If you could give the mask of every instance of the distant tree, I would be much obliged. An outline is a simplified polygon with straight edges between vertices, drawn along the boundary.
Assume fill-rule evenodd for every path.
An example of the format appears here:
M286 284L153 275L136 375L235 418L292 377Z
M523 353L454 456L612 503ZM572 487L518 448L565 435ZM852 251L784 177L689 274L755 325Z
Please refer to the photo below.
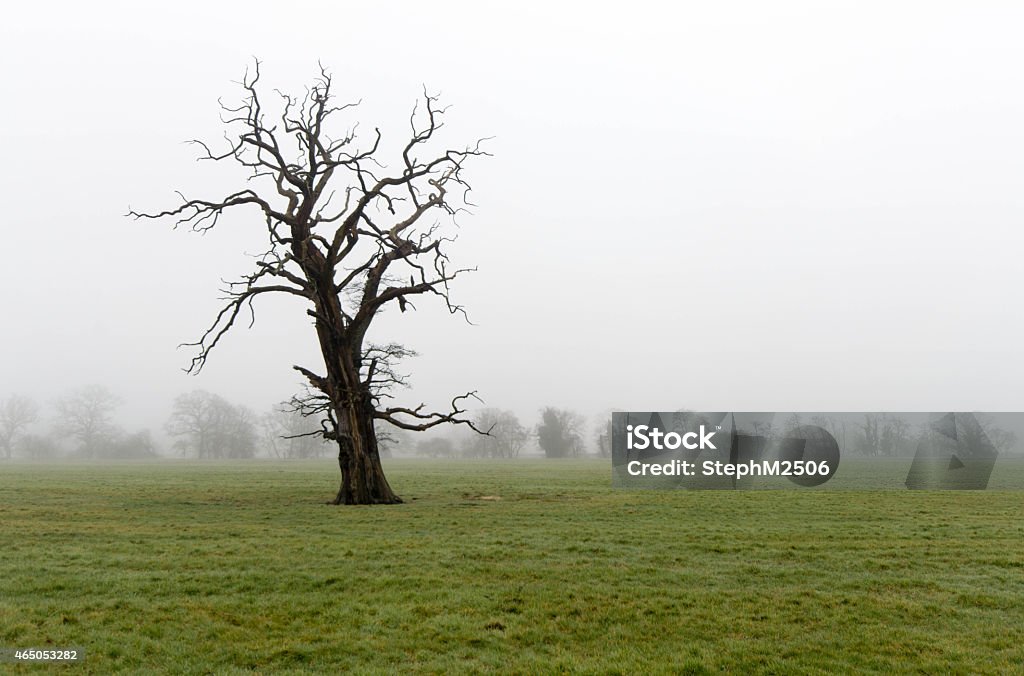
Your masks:
M865 456L897 456L909 453L913 450L910 424L902 418L889 414L864 414L864 423L860 425L856 438L856 446Z
M958 440L963 443L969 448L982 444L982 437L988 440L996 450L1001 453L1008 452L1016 446L1018 441L1016 434L1012 431L1001 428L995 424L996 420L991 415L975 412L972 416L975 424L972 423L970 418L962 419L957 425ZM926 422L920 425L916 434L916 438L909 440L919 443L923 441L927 442L935 432L934 423ZM914 447L909 445L908 450L912 451Z
M784 421L783 434L786 435L793 434L803 423L801 418L798 413L793 413Z
M191 452L201 459L205 458L220 457L220 449L215 449L223 408L229 405L220 396L201 390L195 390L178 396L173 403L171 415L164 428L170 436L180 437L175 445L185 453Z
M257 416L252 410L244 406L231 406L224 411L223 428L223 436L220 442L226 456L231 459L249 459L255 457L256 453L258 435L256 430Z
M119 433L112 421L113 414L122 401L104 387L97 385L89 385L59 400L56 406L58 418L54 428L59 432L78 441L79 446L78 450L86 459L102 455L104 444L108 443Z
M378 440L379 450L382 458L389 458L394 456L398 450L402 448L404 443L406 448L412 448L412 442L410 439L410 433L394 426L377 423L377 427L376 432Z
M839 445L841 449L846 450L846 446L847 424L845 420L836 418L829 416L819 415L812 417L811 423L831 432L830 433Z
M876 456L880 454L881 450L881 442L879 428L879 419L877 415L864 413L864 423L859 426L859 431L857 437L857 447L864 455L871 456Z
M883 427L880 442L880 446L883 452L890 456L898 456L912 452L911 446L911 426L906 420L900 417L887 414L883 416Z
M599 457L611 457L612 453L612 425L611 412L598 416L595 422L595 444Z
M1014 448L1017 444L1017 436L1014 432L1000 428L995 424L995 420L992 416L980 413L976 413L974 416L981 430L993 445L998 452L1006 452Z
M1017 443L1017 436L1014 432L993 426L987 426L983 423L983 428L987 436L996 449L1001 452L1005 452L1015 447Z
M241 167L244 179L232 193L208 199L183 199L179 205L157 213L129 212L136 218L169 218L200 233L215 227L223 213L248 213L267 238L267 249L255 258L254 270L226 288L226 303L198 341L190 371L199 372L212 351L237 322L252 311L254 299L265 294L286 295L300 302L313 322L323 366L317 369L295 366L308 382L308 395L302 399L302 412L322 419L322 436L337 443L341 483L333 504L386 504L402 502L387 482L381 465L376 423L382 421L406 430L420 431L448 423L473 424L463 416L463 403L472 393L453 398L449 411L431 412L420 406L391 405L390 392L405 381L395 364L412 352L398 343L374 344L368 338L375 320L388 306L404 312L419 298L436 297L450 313L465 313L449 296L450 284L470 269L451 266L447 251L455 235L443 226L465 208L469 186L464 176L466 162L486 154L478 144L463 147L437 146L445 110L436 97L427 94L411 115L408 141L384 146L379 129L360 147L352 124L337 128L333 122L357 104L336 102L331 76L325 70L298 98L281 93L273 105L260 97L258 64L241 82L243 99L238 105L223 106L227 146L216 150L198 141L204 160L232 162ZM386 165L381 148L395 149L394 162Z
M488 431L489 435L473 435L469 436L465 454L473 457L516 458L529 439L529 433L512 411L489 408L478 410L473 417L477 429Z
M18 395L11 395L0 403L0 449L5 459L11 459L19 439L24 435L27 428L38 419L38 409L35 403L29 398Z
M330 448L326 440L319 434L320 428L315 421L295 411L288 409L286 404L281 404L263 417L260 424L271 456L284 459L300 459L320 457L328 453Z
M192 454L201 459L237 458L249 458L254 457L257 445L256 418L250 409L233 405L222 397L202 390L197 390L180 396L175 399L170 417L165 428L167 433L180 439L174 446L186 454Z
M135 433L118 435L102 448L101 457L113 459L147 459L159 457L155 443L149 430L141 430Z
M58 443L51 436L45 435L25 434L19 440L17 445L18 451L23 456L33 460L46 460L55 458L60 455L60 448Z
M450 458L456 456L456 447L452 440L447 437L435 436L417 441L416 450L417 455L425 456L435 458Z
M538 443L545 452L546 457L553 458L575 457L583 454L583 444L582 431L585 423L582 415L572 410L552 407L546 407L541 410L541 421L537 428Z

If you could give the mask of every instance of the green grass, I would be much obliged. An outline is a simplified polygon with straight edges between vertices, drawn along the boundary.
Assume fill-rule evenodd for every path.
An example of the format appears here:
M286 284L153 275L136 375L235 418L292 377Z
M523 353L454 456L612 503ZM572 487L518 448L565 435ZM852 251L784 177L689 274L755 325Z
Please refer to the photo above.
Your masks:
M87 651L84 663L65 669L87 673L138 672L230 673L511 671L525 673L753 672L790 673L862 672L1007 673L1024 665L1024 503L1021 492L797 491L692 492L612 490L608 462L521 461L508 463L391 461L388 474L407 505L343 509L322 504L337 488L334 463L320 463L158 464L48 467L12 464L0 466L0 647L81 646ZM53 668L0 665L16 672Z

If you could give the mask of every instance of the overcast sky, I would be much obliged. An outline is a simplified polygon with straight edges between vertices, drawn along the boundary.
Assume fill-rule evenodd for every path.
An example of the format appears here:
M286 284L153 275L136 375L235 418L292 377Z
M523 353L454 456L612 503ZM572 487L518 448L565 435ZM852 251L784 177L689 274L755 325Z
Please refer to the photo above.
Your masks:
M198 378L181 373L192 354L175 346L198 337L218 308L219 279L243 273L264 239L261 220L232 219L205 237L123 217L128 208L158 209L175 204L175 189L213 198L237 187L243 174L196 163L188 138L220 139L217 99L237 97L236 81L258 55L268 87L300 92L322 62L333 72L340 96L365 102L351 117L397 141L423 84L452 104L444 139L456 146L492 134L491 157L469 167L477 209L462 221L455 262L480 268L452 290L476 324L472 327L424 301L415 316L391 314L380 323L376 338L402 340L422 354L406 365L415 385L400 401L442 404L448 395L476 388L489 405L513 409L529 423L543 404L574 407L592 415L611 407L635 410L1022 410L1024 147L1024 6L1015 3L811 2L595 3L250 2L15 3L0 24L3 260L0 270L0 396L20 391L44 402L85 383L104 383L127 400L121 417L129 426L161 426L175 394L201 387L262 411L297 389L293 363L319 365L312 329L291 298L257 304L257 326L226 338Z

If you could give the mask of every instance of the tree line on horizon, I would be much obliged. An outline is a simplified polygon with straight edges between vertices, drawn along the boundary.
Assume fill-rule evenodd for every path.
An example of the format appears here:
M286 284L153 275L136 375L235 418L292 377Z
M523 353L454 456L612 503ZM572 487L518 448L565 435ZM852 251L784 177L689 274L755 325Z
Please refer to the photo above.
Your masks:
M171 440L170 447L161 449L150 429L126 430L113 420L123 400L104 386L90 384L53 401L50 416L42 416L40 404L28 397L15 394L0 401L0 459L52 460L60 458L94 460L175 457L202 459L247 459L261 457L288 459L331 457L334 446L324 439L317 421L302 414L290 401L284 401L261 414L248 407L232 403L220 395L199 389L176 396L163 430ZM539 422L526 427L514 412L497 408L482 408L471 414L476 427L489 434L470 433L457 436L427 434L418 439L406 431L395 428L377 430L385 456L401 455L434 458L516 458L525 452L556 458L570 458L587 456L586 416L571 409L546 406L539 411ZM605 435L598 434L593 445L600 456L611 454Z
M103 386L90 384L53 401L51 415L45 420L37 403L24 395L11 395L0 401L0 459L48 460L62 458L89 460L176 457L202 459L248 459L252 458L301 459L333 457L335 446L325 439L316 420L303 415L290 400L282 402L262 414L200 388L177 396L162 430L172 441L163 449L149 429L126 430L113 421L122 399ZM384 427L377 432L384 456L511 459L526 455L554 458L607 457L611 456L611 416L599 415L588 434L587 417L572 409L547 406L540 409L538 421L526 426L513 411L491 407L478 409L470 415L476 428L489 433L484 435L473 431L413 434L401 429ZM859 422L819 414L803 421L796 413L776 428L757 430L768 438L788 435L789 431L807 423L829 430L843 448L866 457L903 457L912 455L923 432L896 415L879 413L865 414ZM991 425L982 417L981 424L997 449L1007 451L1016 445L1016 435Z

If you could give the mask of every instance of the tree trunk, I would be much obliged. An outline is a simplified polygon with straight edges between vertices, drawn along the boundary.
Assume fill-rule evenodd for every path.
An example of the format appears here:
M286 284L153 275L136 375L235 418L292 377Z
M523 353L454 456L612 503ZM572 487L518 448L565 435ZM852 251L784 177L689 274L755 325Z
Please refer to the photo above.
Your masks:
M356 409L342 412L338 419L347 421L349 433L338 436L339 451L338 460L342 478L338 494L331 504L342 505L400 504L402 500L392 490L385 476L382 466L372 417L369 412Z
M333 435L339 446L338 462L342 477L339 491L331 504L347 505L398 504L403 501L393 492L384 475L374 425L374 410L368 384L361 380L360 365L363 354L362 342L366 327L353 328L347 324L340 300L334 287L334 272L320 252L315 249L303 232L294 232L296 243L294 250L297 260L303 261L306 277L318 292L315 302L316 329L327 372L326 378L313 378L313 385L330 399L335 421Z

